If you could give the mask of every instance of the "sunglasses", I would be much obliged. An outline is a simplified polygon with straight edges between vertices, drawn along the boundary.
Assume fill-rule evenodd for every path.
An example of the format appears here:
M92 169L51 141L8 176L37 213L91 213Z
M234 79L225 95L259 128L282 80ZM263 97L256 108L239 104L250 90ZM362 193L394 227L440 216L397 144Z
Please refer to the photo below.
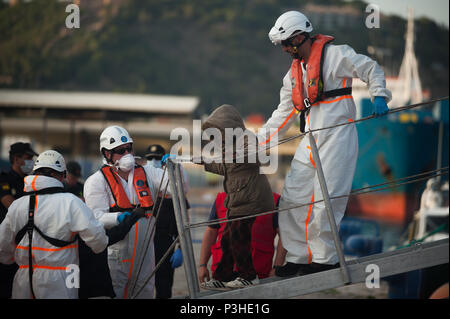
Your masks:
M282 46L292 46L292 43L295 37L296 36L289 38L285 40L282 40L281 42Z
M293 46L293 42L295 38L299 35L305 35L306 37L302 42L303 43L307 37L303 31L302 33L298 33L285 40L282 40L281 42L282 46Z
M131 153L132 151L132 146L129 146L125 147L111 150L113 151L113 153L121 155L125 154L125 152Z

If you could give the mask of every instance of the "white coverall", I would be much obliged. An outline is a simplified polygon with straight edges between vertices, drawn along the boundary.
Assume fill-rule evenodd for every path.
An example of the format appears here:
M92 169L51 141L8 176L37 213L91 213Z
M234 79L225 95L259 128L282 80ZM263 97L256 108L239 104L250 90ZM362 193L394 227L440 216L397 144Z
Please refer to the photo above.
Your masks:
M47 236L66 241L72 240L77 233L96 254L107 248L108 239L103 226L94 216L91 210L76 196L70 193L56 193L58 194L37 195L34 222L37 227ZM33 278L33 290L37 299L73 299L78 298L78 290L75 286L71 287L66 285L66 279L70 274L75 280L75 268L65 268L71 265L79 266L78 249L78 241L62 248L51 245L35 231L33 231L32 244L33 265L34 269ZM4 220L0 226L0 263L9 264L14 261L20 266L15 276L13 284L12 298L23 299L32 298L29 280L29 271L28 250L29 242L27 233L16 246L15 235L28 223L29 201L29 196L23 196L12 203ZM51 187L63 187L63 184L54 178L43 176L31 176L25 178L25 192L33 191ZM73 284L71 277L67 280Z
M320 202L280 213L279 218L280 231L283 245L287 252L286 261L299 264L308 264L312 262L323 264L336 264L338 259L324 203ZM330 197L350 194L358 153L358 139L355 124L350 124L313 133L318 149ZM352 86L352 78L357 77L367 83L371 97L382 96L389 102L391 98L391 92L385 88L385 76L378 64L367 56L356 54L352 48L346 45L329 45L325 47L323 70L324 91ZM282 209L323 199L311 152L308 137L304 137L299 144L286 177L279 207ZM311 107L309 115L306 119L305 131L353 121L356 114L355 104L351 96L340 96L329 98ZM293 105L290 69L283 80L283 85L280 92L280 104L264 126L267 130L274 129L278 130L278 139L282 136L294 121L297 114ZM336 224L339 226L347 205L347 198L331 200ZM303 87L306 88L306 72L303 64ZM308 96L304 89L304 97Z
M131 229L125 238L121 241L113 245L108 247L108 262L111 274L114 289L117 298L130 298L131 288L127 284L132 275L132 272L138 271L137 256L144 253L141 247L144 240L146 228L149 227L150 231L147 235L148 237L153 228L155 217L150 218L141 218ZM86 180L84 187L84 195L87 206L91 208L99 221L104 224L105 228L110 228L118 224L117 217L120 213L114 212L109 212L109 208L115 203L109 187L106 180L99 170ZM138 291L155 268L154 245L152 237L137 281L134 293ZM156 168L147 164L144 168L153 201L156 202L157 197L157 193L163 173L162 169ZM134 168L129 173L128 178L128 182L116 174L119 179L128 198L132 204L139 204L138 197L133 186L133 182ZM137 298L150 299L154 297L154 275ZM164 176L164 180L161 186L161 191L163 191L168 181L167 172Z

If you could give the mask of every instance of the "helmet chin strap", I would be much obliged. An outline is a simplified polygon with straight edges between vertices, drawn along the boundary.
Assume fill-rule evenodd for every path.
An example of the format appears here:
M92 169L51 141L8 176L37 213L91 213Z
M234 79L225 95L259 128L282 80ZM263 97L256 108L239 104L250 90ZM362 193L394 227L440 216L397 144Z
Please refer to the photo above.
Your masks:
M310 38L306 32L305 37L299 44L295 45L292 46L293 52L297 59L301 59L302 58L298 55L299 49L309 38Z
M112 161L113 154L110 155L110 158L107 157L105 152L104 150L106 149L102 149L102 154L106 162L105 164L109 166L114 166L114 163Z
M293 46L293 55L295 59L301 60L302 58L299 54L297 47L298 46Z

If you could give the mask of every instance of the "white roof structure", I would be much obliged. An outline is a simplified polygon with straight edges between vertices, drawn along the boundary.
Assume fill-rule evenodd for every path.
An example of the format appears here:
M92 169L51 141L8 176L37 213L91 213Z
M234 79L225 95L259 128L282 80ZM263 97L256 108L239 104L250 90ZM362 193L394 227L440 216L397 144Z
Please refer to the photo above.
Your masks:
M191 96L179 96L161 95L118 93L84 92L58 91L43 91L2 89L0 92L0 107L18 107L67 109L94 110L139 112L150 113L183 114L191 114L195 109L199 102L199 98Z

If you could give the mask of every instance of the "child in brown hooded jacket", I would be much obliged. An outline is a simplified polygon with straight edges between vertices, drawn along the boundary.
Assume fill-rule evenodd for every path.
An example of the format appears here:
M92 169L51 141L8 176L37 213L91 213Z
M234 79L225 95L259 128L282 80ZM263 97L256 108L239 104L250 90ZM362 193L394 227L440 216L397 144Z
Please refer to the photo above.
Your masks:
M215 141L222 149L222 154L226 158L212 163L203 163L206 171L224 176L223 187L227 195L224 204L227 209L227 219L248 216L276 209L275 208L272 191L266 176L260 172L260 164L255 155L252 161L250 145L257 145L256 136L245 128L243 120L236 108L230 105L222 105L215 110L202 125L202 131L211 128L219 129L223 141ZM257 283L258 279L252 262L251 249L251 230L255 217L238 220L233 220L228 222L223 233L221 244L223 255L211 281L203 284L203 288L239 288ZM233 129L235 134L232 143L227 144L225 141L226 133L225 129ZM233 146L233 150L228 150L226 145ZM242 163L238 160L243 157Z

